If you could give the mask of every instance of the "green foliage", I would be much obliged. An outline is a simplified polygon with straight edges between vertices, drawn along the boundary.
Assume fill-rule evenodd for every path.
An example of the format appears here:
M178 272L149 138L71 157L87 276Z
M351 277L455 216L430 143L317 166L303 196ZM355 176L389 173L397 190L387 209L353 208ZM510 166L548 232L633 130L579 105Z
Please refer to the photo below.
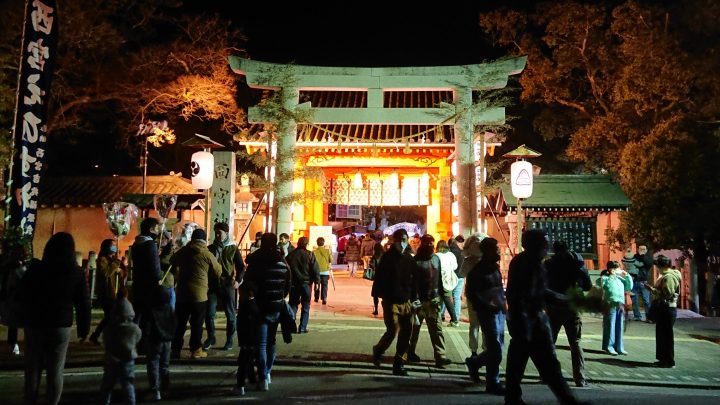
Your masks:
M720 30L715 22L720 18L720 6L708 0L688 2L647 2L627 0L590 2L576 1L538 3L530 12L503 9L481 15L480 24L496 44L507 48L511 53L528 55L527 67L520 79L525 112L532 115L534 131L546 140L567 142L567 157L583 164L586 171L608 170L619 178L632 203L631 209L623 218L623 229L611 237L618 243L625 243L635 238L641 238L658 247L689 247L700 242L717 246L720 217L706 215L717 209L718 176L708 175L718 164L717 126L701 124L720 121L720 84L714 79L720 66L717 37Z

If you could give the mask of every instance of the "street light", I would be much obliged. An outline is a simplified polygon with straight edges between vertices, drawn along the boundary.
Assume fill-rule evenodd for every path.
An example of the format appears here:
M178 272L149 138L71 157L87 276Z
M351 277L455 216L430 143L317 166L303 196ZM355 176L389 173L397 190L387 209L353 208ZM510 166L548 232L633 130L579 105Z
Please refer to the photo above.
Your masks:
M147 162L149 153L148 148L148 143L150 143L156 147L160 147L163 143L172 144L176 141L176 137L173 130L168 128L168 123L164 120L162 121L149 121L146 123L139 124L139 128L136 134L137 138L143 136L143 150L140 159L140 163L143 168L142 185L142 193L146 194Z
M522 223L524 217L522 213L522 200L531 197L533 190L533 171L531 163L522 159L541 156L540 152L527 148L524 144L514 150L503 155L506 158L515 158L516 160L511 166L511 190L513 195L516 199L517 207L517 245L515 250L518 254L522 248Z

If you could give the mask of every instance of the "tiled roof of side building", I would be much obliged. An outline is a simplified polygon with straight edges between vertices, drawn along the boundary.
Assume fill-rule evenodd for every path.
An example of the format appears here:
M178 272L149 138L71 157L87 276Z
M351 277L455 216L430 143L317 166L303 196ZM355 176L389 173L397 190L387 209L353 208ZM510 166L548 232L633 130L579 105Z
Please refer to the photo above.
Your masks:
M58 206L97 206L107 202L122 201L124 195L142 193L142 176L88 177L46 177L41 180L39 195L39 205L47 207ZM164 176L147 176L146 194L197 194L190 181L181 177L166 175Z

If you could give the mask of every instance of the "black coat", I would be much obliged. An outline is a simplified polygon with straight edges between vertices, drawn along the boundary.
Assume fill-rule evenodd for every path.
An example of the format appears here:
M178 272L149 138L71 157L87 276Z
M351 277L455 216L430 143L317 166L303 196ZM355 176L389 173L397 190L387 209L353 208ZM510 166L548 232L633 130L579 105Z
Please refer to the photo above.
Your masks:
M255 298L258 309L262 315L266 315L280 312L285 304L284 299L289 293L291 282L291 276L289 268L281 253L276 250L266 250L261 248L248 256L246 260L248 265L244 279L244 284L249 283L245 288L250 289Z
M380 298L389 303L400 304L408 302L415 295L413 287L413 276L416 272L416 263L412 256L408 253L401 253L394 245L389 250L384 253L377 268L374 280L373 291Z
M149 237L140 235L136 239L131 248L132 261L133 295L133 304L136 312L141 313L149 309L149 301L148 297L151 297L163 275L161 269L159 254L157 245L155 241Z
M496 262L481 259L467 275L465 288L466 296L468 300L476 311L487 311L491 313L504 312L505 302L505 295L503 290L502 277L498 263Z

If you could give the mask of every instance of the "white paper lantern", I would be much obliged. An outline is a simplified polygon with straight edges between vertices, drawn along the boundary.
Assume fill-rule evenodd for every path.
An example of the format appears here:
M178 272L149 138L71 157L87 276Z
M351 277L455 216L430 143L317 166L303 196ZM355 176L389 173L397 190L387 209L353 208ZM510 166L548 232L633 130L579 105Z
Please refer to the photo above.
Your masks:
M457 175L457 161L455 160L453 160L451 164L451 172L452 176L456 177Z
M457 196L458 194L458 188L456 180L451 183L451 192L453 196Z
M193 187L198 190L206 190L211 188L213 183L214 165L214 158L212 154L213 153L201 151L193 154L191 158L191 178Z
M458 222L454 222L452 225L452 234L456 236L460 234L460 227Z
M354 176L352 184L352 187L356 189L362 189L363 187L363 182L361 173L358 170Z
M457 201L453 201L451 205L451 212L453 216L458 216L459 214L459 204Z
M532 164L527 161L516 161L511 166L511 184L513 196L517 198L528 198L532 195L533 187L533 177Z

